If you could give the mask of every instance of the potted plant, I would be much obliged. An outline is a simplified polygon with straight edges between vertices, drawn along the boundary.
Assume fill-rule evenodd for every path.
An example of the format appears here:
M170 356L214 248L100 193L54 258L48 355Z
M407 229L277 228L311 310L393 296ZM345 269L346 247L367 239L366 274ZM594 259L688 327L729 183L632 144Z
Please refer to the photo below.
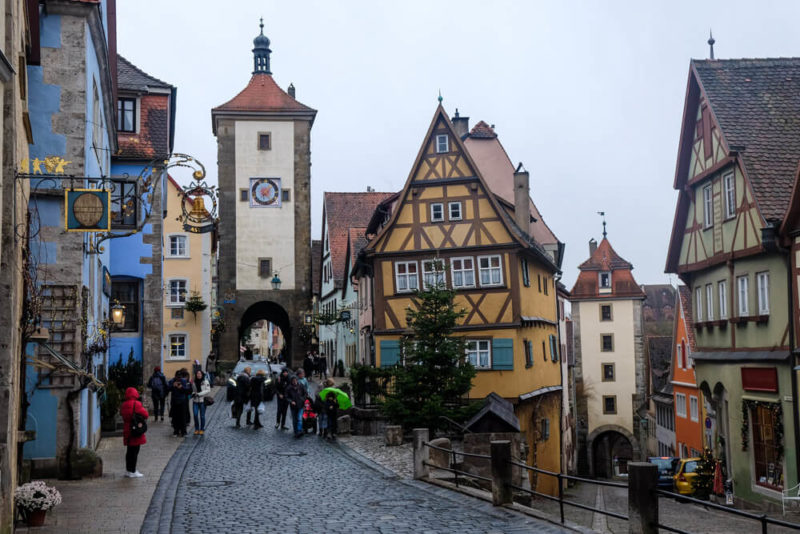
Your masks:
M54 487L46 485L44 481L38 480L29 482L18 487L15 491L15 504L22 512L28 526L43 526L45 519L46 511L62 503L62 497L58 490Z
M188 299L185 304L185 309L193 314L196 321L196 313L205 310L207 306L199 292L193 291Z

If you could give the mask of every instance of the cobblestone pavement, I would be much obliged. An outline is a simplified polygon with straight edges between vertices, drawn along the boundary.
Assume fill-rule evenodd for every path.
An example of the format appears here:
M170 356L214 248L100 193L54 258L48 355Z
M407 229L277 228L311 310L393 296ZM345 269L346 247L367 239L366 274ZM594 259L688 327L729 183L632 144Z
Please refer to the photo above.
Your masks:
M411 442L406 442L401 445L388 447L383 436L351 436L341 438L340 443L363 455L402 478L413 479L413 454Z
M356 459L353 454L337 443L332 444L310 434L296 441L290 433L273 429L276 402L270 402L264 418L266 427L256 431L250 427L234 429L232 420L226 417L227 403L217 402L205 436L188 439L178 450L164 472L142 527L143 533L226 532L238 533L277 532L288 534L349 533L380 534L488 533L569 532L560 527L463 495L415 481L401 480L392 472Z

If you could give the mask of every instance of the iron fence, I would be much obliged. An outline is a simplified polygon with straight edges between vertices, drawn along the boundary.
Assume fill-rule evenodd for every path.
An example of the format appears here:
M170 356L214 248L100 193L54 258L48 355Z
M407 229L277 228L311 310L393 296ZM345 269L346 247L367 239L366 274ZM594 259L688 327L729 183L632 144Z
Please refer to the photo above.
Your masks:
M469 478L483 481L491 484L492 480L491 478L455 469L454 467L445 467L427 462L422 463L428 467L438 469L454 473L454 481L457 488L459 485L458 475ZM491 456L473 453L459 452L453 449L448 449L434 445L425 441L424 446L450 454L451 456L450 466L458 465L457 456L469 457L483 459L491 461Z

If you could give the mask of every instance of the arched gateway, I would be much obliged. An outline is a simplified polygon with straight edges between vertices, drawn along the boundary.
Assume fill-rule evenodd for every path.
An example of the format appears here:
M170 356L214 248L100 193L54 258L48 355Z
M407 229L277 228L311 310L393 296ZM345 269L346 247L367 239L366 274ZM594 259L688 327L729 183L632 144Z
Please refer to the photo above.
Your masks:
M261 34L254 40L254 70L249 84L234 98L212 110L212 128L218 142L218 171L220 203L218 282L218 301L227 328L220 335L218 347L220 359L230 361L239 358L239 340L242 333L254 320L265 319L280 327L286 342L285 357L296 366L302 360L304 347L298 336L304 315L311 312L310 156L310 133L316 111L295 100L293 86L285 93L273 79L270 67L270 41L263 33L263 22Z

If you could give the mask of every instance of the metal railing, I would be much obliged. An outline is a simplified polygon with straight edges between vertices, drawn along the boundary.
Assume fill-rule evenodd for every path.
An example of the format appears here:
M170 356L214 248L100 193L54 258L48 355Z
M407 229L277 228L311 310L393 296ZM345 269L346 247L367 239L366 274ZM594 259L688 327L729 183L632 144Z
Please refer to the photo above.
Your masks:
M454 484L459 488L459 476L485 481L491 484L492 480L491 478L455 469L454 467L445 467L428 462L422 462L426 466L434 469L438 469L454 473ZM432 449L447 453L451 455L450 466L457 465L457 455L467 457L491 460L491 456L479 454L463 452L459 452L453 449L448 449L434 445L426 441L423 445Z
M768 534L768 525L773 525L800 531L800 524L771 518L765 514L760 514L749 512L710 502L664 490L656 489L655 493L660 496L674 498L700 505L709 508L760 522L762 534ZM678 534L692 534L691 532L685 531L677 528L664 525L659 522L658 527Z

